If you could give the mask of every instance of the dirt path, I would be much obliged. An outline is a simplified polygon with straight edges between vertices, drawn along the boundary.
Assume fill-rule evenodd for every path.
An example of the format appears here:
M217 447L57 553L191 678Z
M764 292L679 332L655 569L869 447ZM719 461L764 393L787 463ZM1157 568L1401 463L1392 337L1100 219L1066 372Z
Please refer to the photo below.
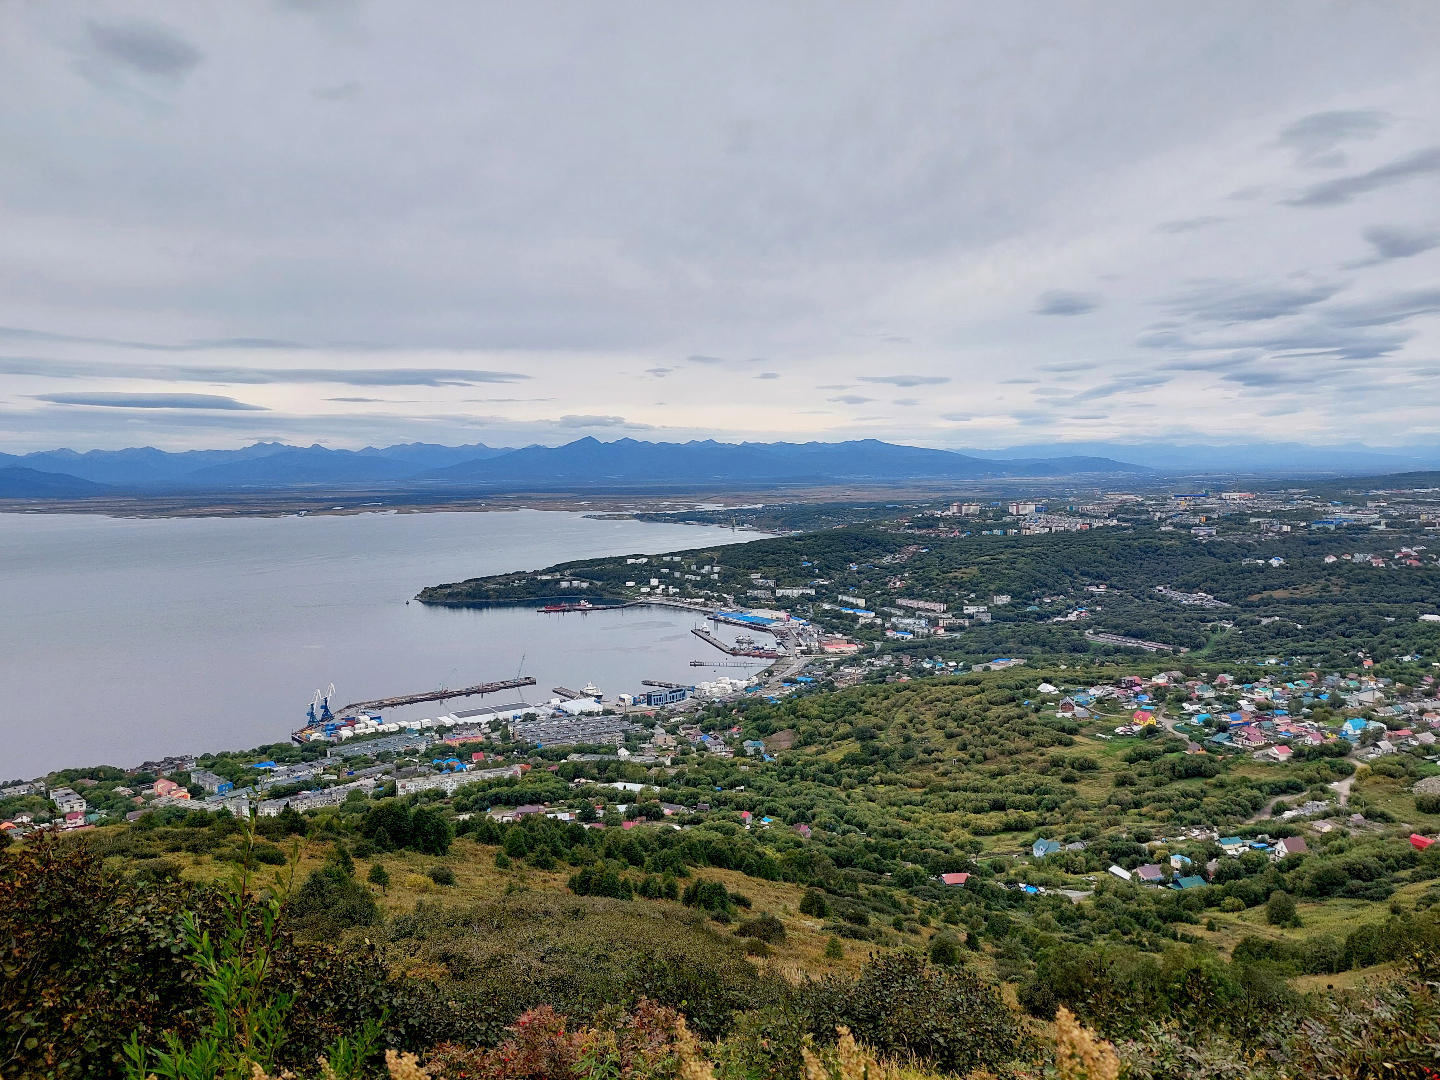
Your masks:
M1348 806L1348 799L1351 787L1355 778L1353 775L1331 783L1327 785L1337 792L1339 799L1339 804L1343 807Z

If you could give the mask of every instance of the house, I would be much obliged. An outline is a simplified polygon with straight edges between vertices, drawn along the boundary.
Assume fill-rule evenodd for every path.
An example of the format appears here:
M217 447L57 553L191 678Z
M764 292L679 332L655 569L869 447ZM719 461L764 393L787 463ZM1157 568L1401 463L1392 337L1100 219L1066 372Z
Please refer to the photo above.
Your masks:
M1192 865L1192 861L1186 856L1178 854L1170 855L1169 860L1172 870L1180 871Z
M51 801L61 813L66 814L77 812L83 815L88 808L85 799L69 787L58 787L50 790L49 795Z
M1296 836L1281 839L1271 848L1270 856L1272 861L1279 861L1288 855L1303 854L1308 853L1308 847L1303 837Z
M200 786L206 791L213 794L227 792L233 789L233 783L210 771L202 769L197 769L191 772L191 782Z
M1117 865L1111 865L1108 870L1109 873L1123 880L1127 881L1131 880L1131 873Z
M1207 884L1204 878L1197 875L1179 877L1170 883L1169 888L1176 890L1185 890L1193 888L1201 887Z
M1282 763L1289 761L1293 757L1293 752L1290 747L1282 745L1272 745L1268 751L1268 755L1275 760Z
M804 823L798 823L792 826L792 830L802 837L808 839L812 833L809 825Z
M970 873L945 873L938 876L942 884L948 886L964 886L968 880Z
M1138 878L1143 882L1149 884L1158 884L1163 880L1164 874L1163 868L1155 864L1146 864L1137 868L1134 872L1134 876Z
M1061 851L1063 846L1057 841L1044 839L1036 839L1032 847L1032 854L1034 858L1043 858Z
M1247 846L1244 840L1235 836L1219 838L1218 843L1224 853L1233 857L1237 857L1245 851Z
M1417 849L1423 851L1436 842L1434 840L1421 835L1412 833L1409 839L1412 845Z

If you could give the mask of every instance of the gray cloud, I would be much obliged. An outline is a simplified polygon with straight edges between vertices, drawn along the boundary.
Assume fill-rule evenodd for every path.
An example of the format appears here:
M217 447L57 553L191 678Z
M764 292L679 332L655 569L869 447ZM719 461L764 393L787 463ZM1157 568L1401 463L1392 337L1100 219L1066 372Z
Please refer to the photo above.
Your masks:
M687 357L688 362L706 365L716 365L724 362L723 358L714 356L704 355L691 355Z
M661 378L675 370L674 368L666 367L654 367L645 369L646 373L651 375L657 378Z
M888 384L904 388L908 388L925 385L939 385L951 382L950 377L934 376L900 375L891 376L865 376L857 377L857 381L878 384Z
M856 405L868 403L877 399L858 395L842 395L836 397L828 398L827 400L834 403L841 403L849 405Z
M1078 393L1067 399L1071 404L1108 398L1119 394L1136 393L1166 385L1174 376L1158 372L1143 372L1121 376L1111 381Z
M226 396L195 394L155 394L91 392L87 393L64 393L36 395L35 399L56 404L139 409L173 409L239 411L267 411L265 407L241 402Z
M359 96L363 92L364 86L358 82L351 81L334 85L316 88L312 93L315 97L324 100L349 100Z
M0 338L6 338L70 344L91 344L146 351L180 352L235 349L275 349L296 350L309 349L309 345L292 341L253 337L241 337L191 341L182 343L160 343L102 337L75 335L17 327L0 326Z
M1199 230L1226 221L1224 217L1209 215L1203 215L1192 218L1170 221L1159 224L1155 227L1155 231L1164 233L1177 234Z
M204 58L201 52L170 29L148 21L130 20L124 22L104 24L91 23L88 28L91 43L102 55L145 74L172 77L183 77Z
M1364 231L1363 236L1374 248L1378 257L1385 260L1410 257L1440 246L1440 231L1408 229L1400 227L1374 226Z
M1326 300L1340 291L1341 286L1329 283L1257 285L1233 281L1219 281L1200 284L1187 293L1166 303L1168 310L1205 321L1226 322L1264 321L1295 313Z
M1066 361L1037 365L1035 370L1044 372L1057 373L1068 373L1088 371L1100 367L1100 362L1092 360L1078 360L1076 361Z
M1097 294L1057 290L1050 290L1040 295L1034 313L1043 315L1074 316L1088 313L1099 307L1100 299Z
M892 404L904 407L911 407L919 405L922 402L917 398L902 398L898 399L893 399Z
M215 367L153 365L144 364L62 361L31 357L0 358L0 374L71 378L85 377L139 379L176 382L236 383L256 385L277 384L326 383L360 386L462 386L491 383L509 383L530 379L527 374L469 369L412 368L362 369Z
M1298 164L1311 167L1337 166L1345 163L1345 155L1335 149L1344 142L1359 139L1373 139L1390 122L1390 117L1379 109L1322 111L1304 117L1282 130L1278 142L1294 150Z
M781 377L779 373L771 372L765 372L754 375L754 378L762 380L773 380L778 379Z
M1036 378L1022 377L1014 377L1016 378L1005 379L1000 381L1001 385L1017 385L1036 384L1042 381Z
M1440 312L1440 287L1388 294L1369 300L1334 306L1325 313L1329 320L1341 327L1362 327L1386 325L1402 322L1417 316Z
M1356 196L1422 176L1440 174L1440 146L1418 151L1406 157L1360 174L1338 178L1313 185L1299 196L1285 201L1286 205L1297 207L1326 207L1350 202Z
M586 415L568 414L561 417L558 422L560 426L570 428L617 428L648 429L651 425L631 423L621 416L609 415Z

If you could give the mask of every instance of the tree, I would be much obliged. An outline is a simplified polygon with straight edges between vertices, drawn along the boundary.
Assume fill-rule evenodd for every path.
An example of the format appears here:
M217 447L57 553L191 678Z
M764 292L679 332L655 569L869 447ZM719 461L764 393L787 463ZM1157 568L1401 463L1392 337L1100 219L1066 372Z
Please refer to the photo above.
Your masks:
M844 952L838 937L832 935L828 941L824 951L824 955L827 960L838 960L843 958Z
M454 837L453 827L437 808L429 806L423 806L416 809L411 816L411 847L425 854L439 856L447 854Z
M807 891L800 901L799 908L800 913L812 916L816 918L825 918L829 913L829 906L823 894L813 889Z
M368 882L381 888L383 894L386 891L390 882L390 875L383 864L376 862L371 866L367 878Z
M1289 894L1281 890L1277 890L1270 895L1265 905L1267 922L1272 925L1281 926L1288 926L1299 925L1295 901Z

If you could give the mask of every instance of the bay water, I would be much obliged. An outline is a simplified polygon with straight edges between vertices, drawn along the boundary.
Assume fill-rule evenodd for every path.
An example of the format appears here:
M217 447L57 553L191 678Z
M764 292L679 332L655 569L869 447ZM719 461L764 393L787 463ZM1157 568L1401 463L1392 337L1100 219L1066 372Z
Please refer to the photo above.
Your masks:
M690 666L692 658L718 664L730 660L689 633L702 622L686 612L649 606L584 614L540 614L534 607L432 608L411 599L426 585L607 555L652 554L759 539L759 535L704 527L589 518L575 512L516 511L259 518L132 519L82 515L0 514L0 781L32 778L53 769L99 764L129 766L168 755L250 747L284 740L302 724L314 689L336 684L334 705L532 675L538 684L521 691L412 706L385 713L386 720L410 719L519 700L547 701L553 687L593 684L607 696L640 690L642 678L688 684L748 669Z

